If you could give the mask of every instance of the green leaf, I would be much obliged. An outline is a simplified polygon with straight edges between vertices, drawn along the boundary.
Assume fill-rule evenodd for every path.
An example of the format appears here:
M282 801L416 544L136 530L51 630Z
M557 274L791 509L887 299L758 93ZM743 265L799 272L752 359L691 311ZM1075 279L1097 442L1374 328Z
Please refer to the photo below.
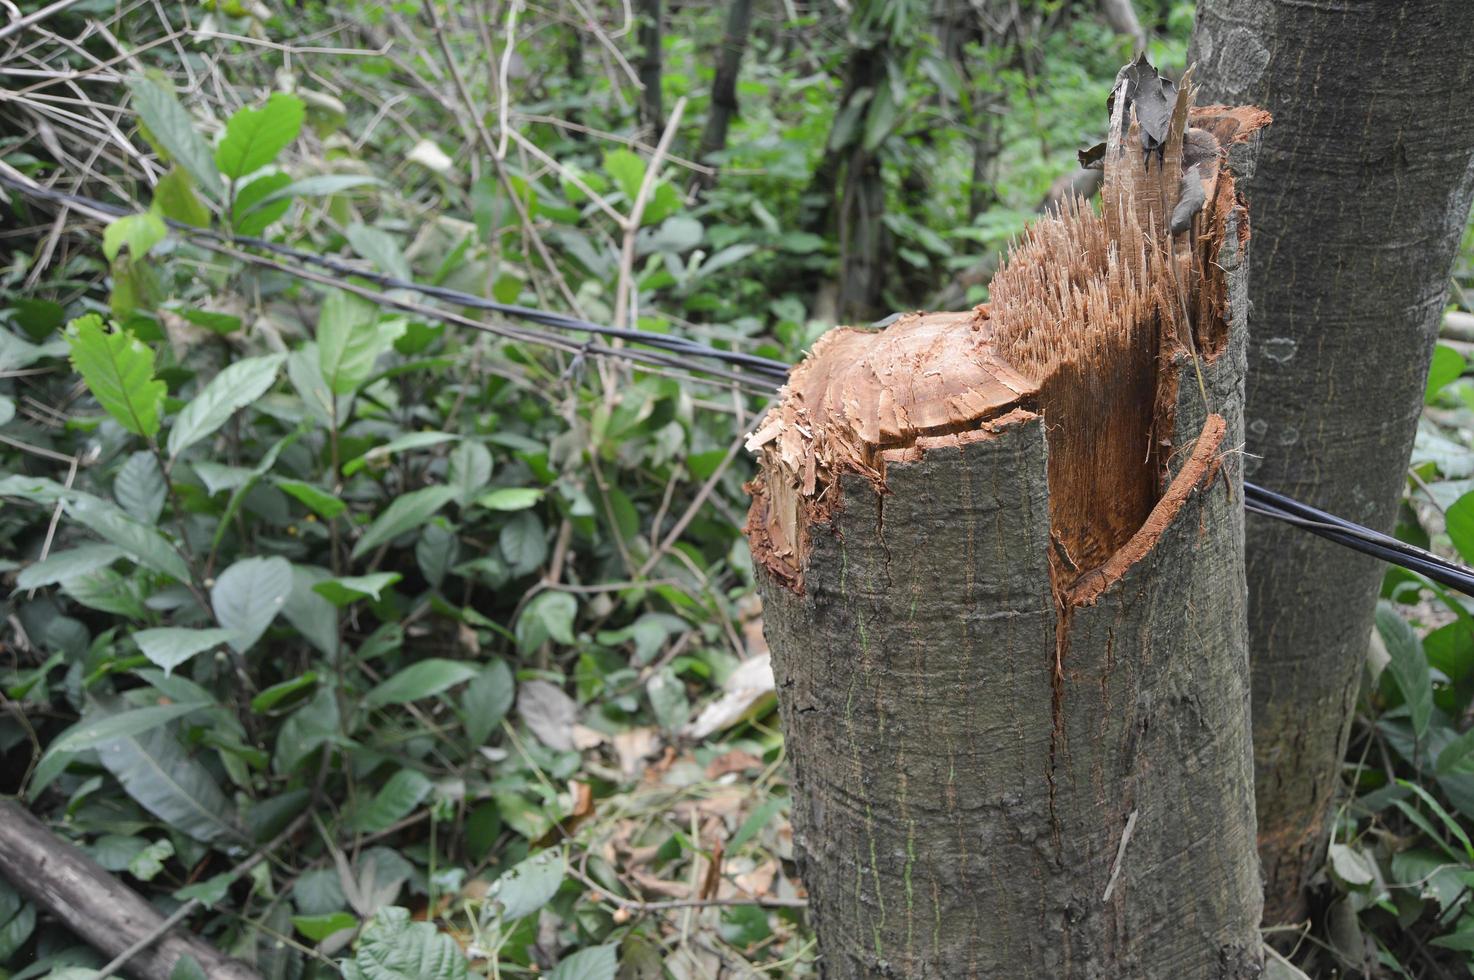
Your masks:
M542 499L543 492L540 488L522 487L503 487L482 495L475 500L478 506L491 510L508 512L522 510L532 507Z
M457 439L453 434L439 432L414 432L397 437L382 445L373 447L365 453L343 465L342 472L344 476L352 476L370 464L386 460L396 453L415 450L445 443Z
M377 311L373 305L351 293L334 290L324 299L319 317L317 336L321 374L334 394L347 394L355 391L370 375L377 359L388 347L376 325Z
M262 174L237 188L230 217L233 231L238 235L252 236L261 234L289 210L292 201L283 193L292 183L289 174L275 172Z
M618 942L599 946L584 948L562 959L553 970L547 974L548 980L614 980L618 970Z
M242 329L243 323L240 317L216 311L212 311L192 309L185 309L179 312L190 323L220 335L226 335Z
M1445 512L1446 529L1456 549L1466 562L1474 561L1474 491L1460 496Z
M492 475L493 465L491 454L485 446L478 442L464 439L448 456L448 483L456 489L458 503L464 507L487 485Z
M257 207L264 207L293 198L327 196L337 194L350 189L365 186L377 186L385 183L379 178L366 175L344 174L326 174L310 176L284 185L259 201Z
M375 795L371 801L356 812L351 821L352 830L364 833L373 833L384 830L413 812L430 792L432 785L429 779L416 770L402 769L394 774Z
M519 649L525 653L535 650L550 638L566 645L574 644L573 624L577 614L578 604L574 596L566 592L548 590L540 593L528 602L517 619L515 631Z
M133 639L147 658L168 673L197 654L229 641L232 634L224 629L157 628L138 631L133 634Z
M151 212L124 215L110 222L104 230L103 251L109 262L114 261L125 244L134 260L142 259L153 246L167 237L168 228L160 216Z
M296 479L274 478L273 482L281 489L302 503L322 517L330 520L342 514L346 509L346 504L340 499L317 486Z
M537 569L547 557L547 545L544 528L537 515L526 510L514 515L499 532L498 543L501 551L514 575L525 575Z
M346 229L345 234L356 253L372 262L379 271L397 279L411 280L412 273L394 237L383 230L354 222Z
M211 212L195 193L194 185L186 171L175 165L159 181L154 190L152 209L170 220L201 228L208 227L211 220Z
M107 332L99 315L90 314L74 320L69 324L66 337L74 367L82 376L85 384L102 407L131 434L152 437L159 429L159 407L167 387L154 377L154 356L152 351L128 332L121 330Z
M169 980L208 980L208 976L197 960L188 953L183 953L175 962L169 976Z
M87 717L56 738L48 748L48 753L74 753L97 747L106 742L147 732L202 708L212 706L205 702L184 702L141 707L115 713Z
M357 927L360 921L354 916L346 912L335 912L327 914L293 916L292 922L297 931L313 942L320 942L335 933Z
M292 713L282 725L277 735L273 763L276 773L287 774L293 772L299 764L321 746L339 741L341 717L334 692L325 686L318 690L312 699Z
M130 80L128 86L133 98L133 106L156 144L193 177L197 185L218 200L223 197L223 187L208 147L172 90L165 84L146 77Z
M145 450L131 454L120 469L114 481L113 495L118 504L132 517L145 524L156 524L162 513L168 490L164 477L153 454Z
M292 566L286 559L278 557L266 558L255 557L238 561L220 575L211 590L211 604L218 622L231 633L230 644L238 653L245 653L256 643L284 606L292 590L293 578Z
M647 684L647 694L655 717L661 728L669 732L677 732L689 719L690 707L684 685L670 668L666 667L653 674Z
M1436 762L1436 770L1439 775L1447 775L1459 769L1461 764L1474 752L1474 729L1470 729L1451 741L1439 752Z
M1409 790L1434 812L1450 833L1462 846L1465 858L1474 863L1474 843L1456 819L1422 786L1399 778L1397 784Z
M400 671L379 684L365 695L363 702L366 707L373 708L409 702L433 696L476 676L477 672L471 665L440 658L430 658L416 663Z
M186 753L166 727L156 727L145 732L120 737L98 748L99 759L135 801L170 827L205 843L221 839L238 840L243 836L234 824L235 810L204 765Z
M214 433L238 410L256 401L274 384L279 370L286 358L286 354L273 354L239 360L218 372L180 412L171 429L168 442L168 451L171 458L176 458L187 448Z
M314 686L319 679L315 671L309 671L300 676L274 685L262 691L251 700L250 705L253 712L262 713L272 710L279 703L298 692Z
M1462 375L1467 366L1465 358L1450 347L1440 344L1435 347L1425 390L1425 402L1431 404L1442 389Z
M1331 869L1339 880L1348 886L1355 887L1369 884L1375 880L1375 875L1370 858L1361 852L1344 844L1334 843L1329 846L1329 858Z
M471 680L462 695L460 705L468 743L475 748L483 745L511 707L515 698L516 682L511 670L505 661L499 659L493 661Z
M1432 690L1428 663L1417 634L1390 603L1383 601L1378 604L1375 616L1376 626L1390 656L1388 669L1406 701L1416 737L1421 739L1427 731L1432 711Z
M312 586L331 577L330 571L314 566L294 565L292 592L282 611L283 615L296 630L326 656L335 657L338 649L339 633L337 609L313 590Z
M368 597L378 602L384 589L400 581L404 577L399 572L384 572L364 576L332 578L313 585L313 590L327 599L336 606L341 607Z
M432 587L439 589L448 571L455 566L459 556L459 542L454 532L446 528L441 521L437 520L425 525L415 549L416 560L420 570Z
M464 955L453 939L428 922L411 922L408 910L396 907L381 909L364 929L352 960L341 961L344 980L467 980L468 968Z
M788 802L786 797L771 797L751 813L728 842L725 849L727 854L736 854L739 848L757 835Z
M128 864L127 871L140 881L150 881L163 870L164 863L175 854L174 846L167 837L139 850Z
M34 930L36 918L35 906L21 898L18 892L4 879L0 877L0 962L8 962L26 942Z
M554 897L566 877L566 861L561 850L549 849L527 858L501 875L489 888L486 897L488 903L494 902L502 922L509 923L538 911Z
M605 153L603 159L604 170L613 180L628 201L633 202L638 194L638 190L643 180L646 167L643 159L632 151L625 149L617 149Z
M268 165L299 133L305 114L305 106L297 96L278 92L271 95L265 105L259 109L244 107L234 113L227 123L226 132L215 152L215 163L222 175L237 179Z
M380 545L392 540L399 535L423 525L441 508L455 498L456 488L435 484L398 497L377 517L354 547L351 555L355 560Z
M27 590L65 582L108 566L124 555L123 550L111 544L88 544L72 549L53 553L45 559L28 566L17 574L16 584L18 589Z
M184 560L167 540L154 529L135 520L113 504L85 494L75 494L64 502L66 512L76 521L123 550L128 556L140 564L172 577L182 583L190 582L190 571Z

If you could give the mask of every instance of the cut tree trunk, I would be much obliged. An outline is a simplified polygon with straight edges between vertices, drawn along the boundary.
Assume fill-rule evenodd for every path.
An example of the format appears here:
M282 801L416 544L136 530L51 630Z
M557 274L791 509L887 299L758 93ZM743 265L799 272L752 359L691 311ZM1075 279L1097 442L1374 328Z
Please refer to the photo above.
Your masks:
M1467 1L1308 4L1289 0L1203 0L1191 53L1207 98L1253 101L1276 116L1246 190L1256 207L1247 401L1247 475L1267 487L1380 530L1390 531L1400 499L1450 271L1474 193L1474 117L1467 98L1474 89L1474 12ZM1266 922L1295 922L1305 914L1304 886L1322 859L1383 566L1307 534L1286 535L1280 525L1257 518L1249 523L1246 547L1260 851L1266 874Z
M0 800L0 871L20 893L61 921L66 927L108 958L114 957L156 931L165 919L153 906L109 874L78 848L58 837L20 805L10 800ZM191 955L211 980L259 980L259 974L244 963L228 957L198 937L182 929L167 932L133 956L123 969L128 975L149 980L168 980L181 957Z
M1257 977L1261 963L1259 878L1255 851L1242 562L1241 428L1246 211L1217 155L1197 170L1208 206L1173 242L1165 226L1183 185L1183 131L1190 93L1182 93L1162 153L1144 170L1140 130L1118 98L1102 216L1084 208L1041 219L992 283L992 304L967 313L906 315L881 333L840 328L820 339L748 444L761 456L748 528L762 594L792 775L794 838L827 977ZM1255 110L1199 109L1192 118L1242 157L1264 115Z

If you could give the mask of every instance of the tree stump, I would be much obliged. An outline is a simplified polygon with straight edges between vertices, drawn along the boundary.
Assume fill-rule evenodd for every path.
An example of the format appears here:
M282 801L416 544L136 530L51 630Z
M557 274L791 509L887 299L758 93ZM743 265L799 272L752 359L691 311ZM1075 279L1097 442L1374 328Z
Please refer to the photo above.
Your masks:
M1242 432L1246 207L1234 190L1233 167L1267 117L1253 109L1191 109L1191 85L1176 89L1139 62L1116 89L1101 215L1080 204L1037 222L992 282L990 304L967 313L909 314L879 333L840 327L819 340L748 444L761 458L747 530L759 576L791 768L796 846L827 977L1237 978L1258 976L1261 960L1243 573ZM1202 190L1204 206L1180 235L1169 230L1181 196Z

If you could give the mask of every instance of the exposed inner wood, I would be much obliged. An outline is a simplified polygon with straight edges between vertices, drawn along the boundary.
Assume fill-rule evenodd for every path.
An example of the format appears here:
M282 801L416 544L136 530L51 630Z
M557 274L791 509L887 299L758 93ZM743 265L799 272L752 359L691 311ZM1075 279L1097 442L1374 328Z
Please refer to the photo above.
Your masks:
M1050 517L1060 589L1065 593L1089 573L1116 569L1111 560L1142 529L1167 487L1177 390L1197 381L1179 374L1217 356L1227 338L1225 279L1211 264L1236 197L1221 149L1268 121L1258 110L1191 110L1192 85L1184 83L1176 92L1165 134L1145 140L1158 148L1144 152L1142 128L1127 98L1114 101L1100 213L1080 201L1038 221L1013 248L991 285L990 303L967 313L907 314L881 332L840 327L820 339L747 444L762 459L747 528L755 559L790 587L800 591L809 533L839 506L839 476L861 474L884 495L886 464L913 457L937 437L986 438L991 427L1022 414L1041 413L1047 426Z

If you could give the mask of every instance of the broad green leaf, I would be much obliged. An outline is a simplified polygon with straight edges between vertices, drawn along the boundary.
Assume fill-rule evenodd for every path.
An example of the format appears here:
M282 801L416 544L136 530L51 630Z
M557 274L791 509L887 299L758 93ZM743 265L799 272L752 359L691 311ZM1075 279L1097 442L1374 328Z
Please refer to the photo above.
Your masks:
M378 186L384 183L380 178L365 175L345 174L327 174L311 176L289 183L261 199L256 206L263 207L292 198L326 196L340 193L350 189L366 186Z
M1425 402L1432 404L1440 390L1458 378L1468 366L1465 358L1447 345L1439 344L1435 348L1425 389Z
M566 592L548 590L540 593L528 602L517 619L515 631L519 649L525 653L535 650L550 638L566 645L574 644L573 624L577 614L578 604L574 596Z
M1474 562L1474 491L1461 496L1445 510L1446 529L1456 549L1466 562Z
M156 727L145 732L123 736L98 747L99 759L135 801L172 828L202 842L224 839L237 840L243 836L234 824L235 810L203 764L185 752L168 728Z
M414 663L383 681L365 695L363 702L369 708L405 703L436 695L477 675L477 670L469 664L438 658L431 658Z
M542 489L527 487L504 487L486 493L476 499L476 505L494 511L513 511L524 510L533 506L542 499L543 493Z
M274 384L278 371L286 358L285 353L241 359L225 368L209 381L178 415L171 429L168 442L168 454L173 459L190 446L214 433L238 410L256 401Z
M165 383L154 378L154 354L148 347L124 330L106 331L101 318L93 313L72 321L67 330L67 337L72 363L99 404L121 425L132 434L148 437L153 436L159 429L159 407L166 391Z
M374 306L356 295L335 289L324 299L319 316L317 339L321 372L331 391L337 394L347 394L356 390L371 374L376 360L387 348L377 327L377 312Z
M469 745L475 747L483 745L513 704L516 690L516 681L510 668L504 660L497 659L478 673L465 688L460 701L461 713Z
M646 166L644 160L634 152L626 149L616 149L605 153L603 159L604 170L612 179L628 201L633 202L637 195L645 173Z
M357 927L359 920L348 912L334 912L329 914L293 916L292 922L298 932L313 942L320 942L335 933Z
M449 453L448 466L448 483L456 489L458 503L463 507L469 504L491 479L493 464L491 453L483 444L472 440L464 440Z
M150 212L125 215L110 222L104 230L103 251L109 262L114 261L123 247L127 245L130 255L136 260L142 259L152 247L167 236L168 230L164 220L158 215Z
M286 559L278 557L266 558L254 557L238 561L220 575L211 590L211 603L217 620L231 635L230 644L237 652L245 653L256 643L284 606L292 590L293 580L292 566Z
M189 464L204 485L207 493L212 496L225 491L235 491L247 485L252 479L252 471L246 468L216 463L206 460L196 459Z
M787 798L779 796L770 798L750 814L728 842L725 849L727 854L736 854L739 848L757 835L788 802Z
M277 736L273 762L273 769L280 774L290 774L321 745L339 742L341 718L335 693L325 685L319 689L311 700L294 711L282 725Z
M373 833L384 830L413 812L430 792L432 785L429 779L416 770L402 769L394 774L365 806L356 811L351 821L352 830L364 833Z
M562 959L553 970L547 974L548 980L615 980L619 968L618 955L619 943L611 943L598 946L584 948Z
M153 453L145 451L139 451L130 455L120 469L114 481L113 495L118 504L131 516L144 524L156 524L163 510L168 490L164 476Z
M276 478L272 481L281 489L302 503L322 517L330 520L342 514L347 509L342 500L319 487L302 481L293 479Z
M367 597L377 601L381 598L383 590L403 579L401 572L383 572L364 576L332 578L313 585L313 590L324 597L335 606L342 607Z
M647 684L647 694L655 717L661 728L669 732L679 731L689 718L690 708L684 685L670 668L666 667L653 674Z
M453 939L428 922L412 922L408 910L396 907L382 908L364 928L353 958L340 963L344 980L467 980L468 968L464 954Z
M373 447L365 453L343 465L342 470L344 476L352 476L371 464L387 460L396 453L421 449L455 440L457 436L441 432L414 432L397 437L382 445Z
M1331 868L1337 877L1348 886L1355 887L1370 884L1376 878L1371 863L1371 859L1361 852L1344 844L1334 843L1329 846L1329 859Z
M172 577L183 584L190 581L189 568L176 550L159 532L131 517L114 505L98 498L83 494L76 494L65 500L65 511L77 522L123 550L131 558L140 564Z
M536 570L547 559L547 545L544 527L536 514L526 511L521 511L513 516L499 533L498 540L499 547L514 575L524 575Z
M34 905L23 899L9 883L0 877L0 962L10 961L33 934L36 921L36 909Z
M197 654L229 641L232 634L226 629L157 628L138 631L133 634L133 639L148 659L168 673Z
M327 657L336 657L339 639L338 612L327 600L313 590L312 586L332 577L329 571L316 566L294 565L292 591L282 611L283 616L305 638Z
M441 508L455 498L455 488L442 485L433 485L397 497L380 513L354 547L352 557L356 559L382 544L390 541L399 535L423 525Z
M268 165L298 135L305 115L305 105L294 95L278 92L271 95L264 106L258 109L244 107L236 111L227 122L226 132L215 152L215 163L222 175L237 179Z
M133 106L154 142L193 177L197 185L219 201L223 196L223 187L208 147L172 90L165 84L146 76L130 80L128 86L133 98Z
M355 251L361 256L369 260L382 273L401 280L411 280L412 274L395 238L383 230L354 222L346 229L345 234Z
M1421 739L1427 731L1432 711L1432 693L1429 667L1419 638L1409 623L1386 600L1378 603L1375 618L1376 626L1390 657L1388 669L1402 693L1407 704L1415 736Z
M0 329L0 373L25 368L47 358L64 356L67 352L66 340L58 339L42 344L33 344L21 339L8 331Z
M230 217L232 229L236 235L253 236L262 234L266 228L281 218L290 209L291 201L281 193L291 185L291 177L287 173L269 172L256 177L237 188Z
M16 407L14 399L8 396L0 395L0 426L3 426L14 419L16 412Z
M416 560L420 570L432 587L440 588L445 577L455 565L459 556L459 542L455 533L444 526L442 521L436 520L425 525L415 549Z
M169 980L208 980L208 976L204 969L194 957L188 953L183 953L175 962L169 976Z
M1467 912L1459 920L1455 929L1448 933L1434 937L1429 941L1430 945L1455 950L1469 954L1474 954L1474 912Z
M83 719L66 730L49 745L38 764L27 789L28 798L33 799L62 772L77 753L96 748L115 739L142 733L211 705L205 702L185 702L162 705L152 705L111 714L98 707L91 708Z
M16 583L18 589L25 590L66 582L70 579L82 576L108 566L124 555L123 550L111 544L90 544L54 553L43 560L26 567L18 573Z
M242 329L243 323L240 317L216 311L192 309L185 309L179 312L188 322L220 335L226 335Z
M566 877L566 860L561 850L549 849L527 858L502 874L490 887L485 900L500 916L503 922L511 922L538 911L554 897Z
M203 228L210 225L211 214L208 208L195 193L194 186L187 172L175 165L160 179L154 190L152 208L166 218L180 223Z
M175 854L174 846L167 837L141 849L128 864L127 871L140 881L150 881L163 870L164 863Z

